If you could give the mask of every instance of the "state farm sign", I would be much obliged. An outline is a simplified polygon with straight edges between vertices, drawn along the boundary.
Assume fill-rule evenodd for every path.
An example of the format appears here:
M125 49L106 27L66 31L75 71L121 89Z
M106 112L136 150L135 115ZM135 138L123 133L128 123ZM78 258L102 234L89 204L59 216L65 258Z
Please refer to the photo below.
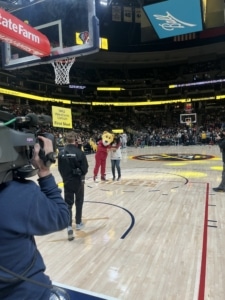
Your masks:
M50 43L47 37L29 25L2 9L0 9L0 40L8 43L29 53L40 57L49 56L51 49Z

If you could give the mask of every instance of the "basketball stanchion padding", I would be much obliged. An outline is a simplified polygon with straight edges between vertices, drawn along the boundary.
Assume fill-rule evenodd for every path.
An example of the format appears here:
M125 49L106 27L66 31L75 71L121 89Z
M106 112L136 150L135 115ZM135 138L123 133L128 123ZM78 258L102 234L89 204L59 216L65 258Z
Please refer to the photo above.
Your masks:
M69 58L65 58L62 60L54 60L52 63L53 68L54 66L55 76L55 83L59 85L68 84L70 83L69 73L72 66L75 61L75 57L71 57Z

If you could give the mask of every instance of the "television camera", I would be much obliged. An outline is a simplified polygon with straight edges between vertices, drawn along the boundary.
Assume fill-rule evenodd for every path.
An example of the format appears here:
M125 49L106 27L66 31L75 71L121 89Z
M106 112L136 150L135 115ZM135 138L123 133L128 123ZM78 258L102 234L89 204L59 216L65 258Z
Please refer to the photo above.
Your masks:
M55 162L54 153L45 154L42 141L38 139L38 136L43 136L50 139L53 144L53 151L56 151L55 140L53 135L45 131L46 127L50 125L52 121L51 117L46 115L37 115L33 113L29 113L24 117L19 117L5 111L0 111L0 184L14 179L15 178L26 178L31 177L37 174L38 170L33 167L31 163L35 143L40 142L40 150L39 155L46 165L49 165Z

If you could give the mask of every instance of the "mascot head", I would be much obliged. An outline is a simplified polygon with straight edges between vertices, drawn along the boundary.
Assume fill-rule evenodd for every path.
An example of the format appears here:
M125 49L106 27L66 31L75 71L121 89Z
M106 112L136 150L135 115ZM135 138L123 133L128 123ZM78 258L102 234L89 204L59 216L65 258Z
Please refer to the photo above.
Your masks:
M106 131L104 131L102 135L102 141L103 145L107 147L108 146L113 142L114 138L114 134Z

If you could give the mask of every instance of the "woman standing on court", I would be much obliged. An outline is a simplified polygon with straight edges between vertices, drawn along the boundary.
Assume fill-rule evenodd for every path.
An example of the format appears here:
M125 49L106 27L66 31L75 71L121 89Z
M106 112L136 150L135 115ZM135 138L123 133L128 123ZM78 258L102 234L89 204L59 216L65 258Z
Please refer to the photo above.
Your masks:
M113 181L115 181L116 177L115 174L115 170L117 170L117 176L118 174L117 180L118 182L121 178L121 173L120 162L122 158L121 147L121 140L120 136L116 135L110 149L110 150L111 168L113 177Z

